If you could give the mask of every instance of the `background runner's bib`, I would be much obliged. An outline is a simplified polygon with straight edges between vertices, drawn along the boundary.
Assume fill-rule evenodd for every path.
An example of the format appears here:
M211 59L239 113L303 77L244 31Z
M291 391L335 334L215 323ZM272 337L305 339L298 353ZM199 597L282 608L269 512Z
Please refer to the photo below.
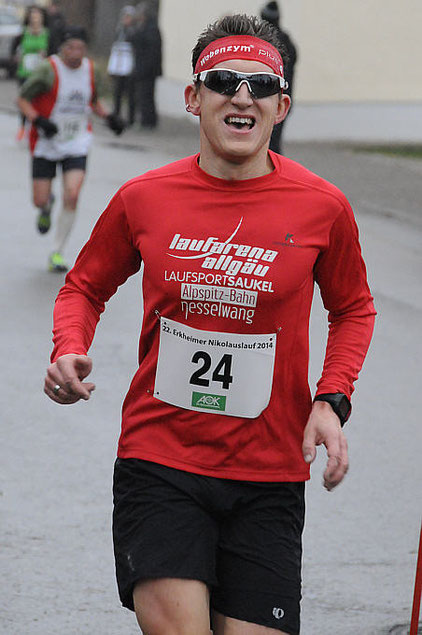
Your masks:
M81 124L81 118L70 115L69 116L63 115L60 119L58 127L58 131L57 136L55 140L61 143L65 143L77 138L80 133L82 124L84 126L84 122Z
M184 408L200 412L216 412L220 414L240 417L257 418L269 403L272 388L276 343L276 334L257 334L249 335L197 330L166 318L160 318L160 341L154 391L154 396L161 401Z

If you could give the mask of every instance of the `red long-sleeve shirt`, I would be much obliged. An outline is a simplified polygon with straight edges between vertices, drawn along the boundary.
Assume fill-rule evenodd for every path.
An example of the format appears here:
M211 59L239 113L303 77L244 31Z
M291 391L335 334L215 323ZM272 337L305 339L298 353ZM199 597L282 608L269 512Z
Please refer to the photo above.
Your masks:
M132 179L120 188L99 220L58 295L54 312L54 348L52 360L66 353L87 354L103 306L118 287L144 263L143 287L144 309L139 348L139 366L124 402L118 453L121 458L136 457L188 471L225 478L261 481L295 481L309 478L309 469L301 455L302 435L312 405L308 381L308 326L315 281L319 286L330 324L324 369L316 393L342 392L350 396L371 339L375 313L358 240L358 232L350 205L339 189L292 161L271 152L275 170L266 176L242 181L228 181L212 177L198 167L198 156L190 157ZM160 338L160 316L205 332L248 334L278 333L271 394L268 405L258 417L229 416L213 411L199 412L161 401L153 395Z

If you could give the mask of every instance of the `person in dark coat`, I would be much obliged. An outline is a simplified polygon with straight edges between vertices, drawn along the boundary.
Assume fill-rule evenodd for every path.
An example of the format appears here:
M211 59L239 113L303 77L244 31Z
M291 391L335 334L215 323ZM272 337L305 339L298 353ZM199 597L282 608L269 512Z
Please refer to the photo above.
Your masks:
M141 119L141 126L145 128L155 128L158 122L158 117L155 102L155 84L157 77L162 74L162 42L155 9L149 2L143 2L137 6L137 19L138 25L131 40L133 45L135 60L135 80L137 87L137 93Z
M284 76L288 83L288 87L284 92L290 96L291 101L291 105L288 115L291 112L293 104L293 91L294 69L297 59L297 50L295 45L287 32L281 28L281 12L277 1L272 1L265 4L261 10L261 18L268 21L277 28L278 34L281 42L287 54L285 61ZM283 128L286 118L280 123L275 125L273 131L270 142L270 149L282 155L282 136Z
M48 56L58 53L67 26L65 17L60 8L60 0L52 0L46 10L47 16L47 24L50 36L49 39Z

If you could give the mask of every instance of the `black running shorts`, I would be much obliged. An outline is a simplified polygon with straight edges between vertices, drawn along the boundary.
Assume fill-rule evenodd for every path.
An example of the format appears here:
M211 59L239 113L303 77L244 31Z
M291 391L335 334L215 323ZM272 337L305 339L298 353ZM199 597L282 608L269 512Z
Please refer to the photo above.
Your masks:
M59 163L63 172L75 169L86 171L87 156L71 156L57 161L51 160L41 157L32 157L32 179L53 179L56 175L56 167Z
M139 580L165 577L201 580L210 588L211 607L226 616L278 629L290 634L299 634L301 587L301 538L304 520L304 482L274 483L245 482L203 476L178 470L138 459L116 459L114 474L114 497L113 534L117 580L120 598L124 606L133 610L133 588Z

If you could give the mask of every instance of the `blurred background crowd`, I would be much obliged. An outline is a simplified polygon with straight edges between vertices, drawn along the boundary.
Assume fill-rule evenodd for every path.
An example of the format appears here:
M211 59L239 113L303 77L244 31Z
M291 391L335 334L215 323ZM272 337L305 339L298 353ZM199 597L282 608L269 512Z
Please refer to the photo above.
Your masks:
M155 128L158 120L155 98L155 79L162 74L161 55L161 37L158 25L158 2L147 0L134 5L124 5L119 9L116 21L109 31L110 47L97 50L98 63L104 79L102 92L111 93L114 113L120 115L123 102L127 102L126 126L134 125L138 112L140 125L145 128ZM77 2L69 4L61 0L51 0L50 2L25 5L17 2L0 5L0 64L9 78L16 78L18 85L22 85L46 57L58 52L67 26L77 24L88 32L94 50L93 32L94 4L88 2L82 3L78 12ZM25 119L23 115L16 139L21 140L25 135ZM103 33L108 33L105 25Z

